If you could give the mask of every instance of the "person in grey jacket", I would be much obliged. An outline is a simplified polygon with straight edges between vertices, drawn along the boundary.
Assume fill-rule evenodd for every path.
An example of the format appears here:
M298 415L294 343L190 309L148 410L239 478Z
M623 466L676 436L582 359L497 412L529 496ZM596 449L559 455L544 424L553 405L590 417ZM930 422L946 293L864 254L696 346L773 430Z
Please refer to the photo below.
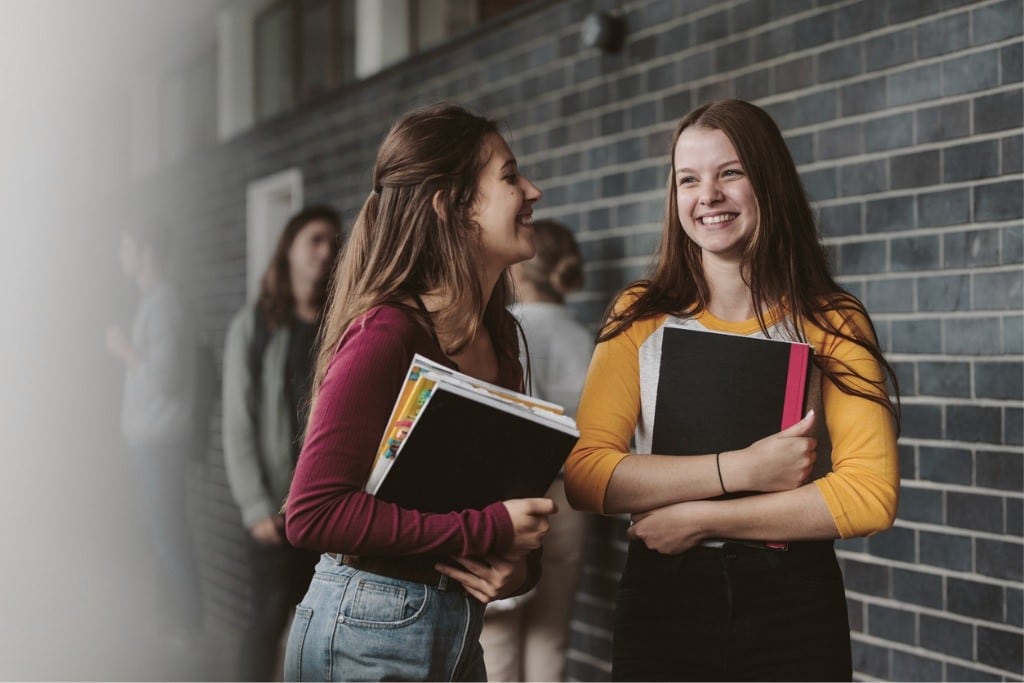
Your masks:
M278 645L290 611L307 589L319 555L292 547L285 538L281 508L287 494L306 423L315 342L327 292L327 283L338 249L341 231L339 215L328 206L312 206L294 215L284 227L261 283L259 298L237 313L230 324L225 344L222 398L224 454L229 485L249 535L250 617L240 650L239 677L243 680L273 680Z

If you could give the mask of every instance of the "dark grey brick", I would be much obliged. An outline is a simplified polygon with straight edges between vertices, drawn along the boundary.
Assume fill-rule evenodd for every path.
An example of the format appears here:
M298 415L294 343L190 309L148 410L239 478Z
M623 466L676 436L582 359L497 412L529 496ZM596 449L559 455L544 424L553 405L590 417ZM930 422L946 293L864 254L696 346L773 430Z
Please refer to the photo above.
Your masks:
M697 20L694 31L694 40L695 44L699 44L716 40L723 38L729 35L729 10L723 10L709 15L704 16Z
M701 102L708 102L733 97L732 86L731 80L723 79L699 86L696 93L697 100Z
M918 25L916 29L917 47L917 58L922 59L961 50L970 45L970 26L969 13L964 12L944 17Z
M989 619L994 615L1002 613L1003 592L999 586L950 577L947 580L947 603L949 611L958 614L981 619Z
M804 133L799 135L787 136L786 143L794 162L798 167L803 164L811 163L814 159L814 133Z
M886 77L876 77L870 79L843 86L840 91L841 111L843 116L851 116L884 109L887 105L886 96Z
M865 633L865 616L866 608L864 602L851 598L847 598L847 607L850 630L855 633Z
M830 237L859 234L862 232L862 203L856 203L830 206L821 208L820 215L819 230L823 236Z
M891 240L890 265L892 271L906 271L929 270L939 267L940 263L940 238L936 236L917 236L907 238L895 239Z
M885 681L892 680L890 672L890 649L856 640L851 643L851 650L853 669L875 679Z
M832 159L840 157L852 156L862 153L864 146L863 126L860 122L823 130L818 132L818 159Z
M927 151L911 153L892 157L890 161L890 184L893 189L914 188L938 184L940 180L940 150L927 150Z
M946 434L948 438L960 441L992 443L1001 443L1002 421L999 408L986 406L951 405L946 407Z
M840 170L840 186L842 196L846 196L877 193L887 189L886 163L883 159L843 166Z
M913 144L914 132L914 113L906 112L864 122L865 151L872 152L907 147Z
M693 25L692 22L686 22L666 30L659 31L656 35L655 44L655 51L658 56L662 56L674 54L681 52L689 48L692 44L691 30Z
M975 539L976 570L980 575L1001 579L1020 582L1024 577L1024 548L1020 542L1012 542L982 538Z
M773 75L776 92L782 92L803 88L815 83L814 61L812 56L807 56L789 61L775 66L773 70Z
M1024 353L1024 318L1017 316L1009 316L1003 318L1003 352L1007 354L1020 354Z
M617 100L628 100L638 96L645 92L645 73L636 73L628 75L624 75L613 80L612 85L614 95Z
M976 683L988 681L999 682L1004 680L1001 676L977 669L958 665L951 663L945 663L945 675L942 680L951 682Z
M1020 173L1024 169L1024 136L1014 136L1005 138L1001 141L1002 159L1002 174Z
M950 183L993 177L999 174L999 140L986 140L980 142L970 143L942 150L943 161L944 181Z
M918 362L920 394L928 396L957 397L966 398L971 396L971 365L965 362L922 361ZM925 467L925 450L922 446L921 459L921 469L922 477L938 481L952 481L969 484L971 475L970 453L959 450L948 452L944 449L928 449L929 456L942 463L937 467ZM957 469L947 469L951 457L961 464ZM941 478L946 476L955 477L953 480ZM951 453L956 453L955 459Z
M988 355L1001 353L1000 325L998 318L967 318L965 319L947 319L943 321L943 335L945 343L945 352L952 354L977 355Z
M756 61L763 61L787 54L791 51L795 41L794 24L787 23L754 36L753 41L753 56Z
M902 409L902 423L901 436L906 438L937 439L942 439L942 414L941 407L936 405L910 404L903 404Z
M919 278L917 283L918 293L918 308L923 311L961 311L970 310L970 275L951 275L947 276L924 277Z
M873 536L867 539L868 549L871 555L909 563L915 562L917 558L916 537L915 530L898 527L893 527L886 531Z
M837 170L834 168L825 168L814 171L801 173L801 176L805 189L810 199L817 201L823 201L837 197Z
M623 110L614 110L600 115L599 122L599 129L602 136L613 135L626 129L625 116Z
M633 171L627 175L627 183L626 187L627 191L631 193L644 192L660 188L665 187L668 172L664 167L657 165Z
M1011 453L995 451L979 451L975 457L975 482L978 487L999 489L1018 492L1024 489L1024 460L1020 453Z
M944 524L943 499L943 492L932 489L921 489L904 486L900 491L899 519L936 524ZM900 475L906 475L902 471Z
M1012 626L1019 627L1024 626L1024 590L1007 587L1005 590L1006 594L1006 623Z
M1022 5L1020 0L1005 0L1005 1L977 9L972 12L973 32L972 39L975 46L1001 40L1008 37L1021 34L1024 21L1022 14Z
M960 492L948 492L947 497L947 523L952 527L997 533L1004 533L1003 512L1003 497L989 494L979 494ZM988 410L998 415L998 409L986 408ZM963 408L977 408L968 406Z
M948 140L967 136L971 134L970 121L970 103L966 101L960 101L921 109L916 112L917 122L917 142L921 143Z
M748 101L760 99L769 95L774 91L772 86L771 73L771 67L740 75L734 81L735 92L737 97Z
M1002 84L1018 83L1024 80L1024 59L1022 59L1022 45L1019 41L1010 45L1003 47L1000 52L1000 60L1002 76L1001 80Z
M942 62L942 95L948 96L991 88L999 84L999 50L990 50L985 52L976 53Z
M645 62L656 56L657 50L656 35L649 35L632 42L627 42L626 50L632 62Z
M907 361L892 361L891 364L896 375L900 389L900 395L904 397L917 395L915 378L916 376L915 363ZM890 346L879 343L884 353L892 352Z
M1024 92L1018 89L1010 91L979 97L973 100L975 133L983 133L1007 129L1020 128L1024 123Z
M609 197L618 196L624 194L626 190L626 174L622 172L604 175L600 180L600 197Z
M1020 218L1024 213L1024 184L1019 180L1011 180L1006 182L997 182L986 185L979 185L974 188L974 214L975 220L1006 220L1012 218Z
M647 159L647 153L646 138L642 137L633 137L614 143L611 159L612 163L625 164L638 161L642 161Z
M677 121L687 114L693 107L691 94L688 90L675 93L664 98L663 103L663 116L666 121ZM668 145L666 145L666 151L661 153L666 153Z
M971 201L970 190L966 188L955 189L919 194L917 202L918 225L924 227L954 225L968 222L970 218L970 211Z
M893 320L892 347L894 352L901 353L940 353L942 349L942 328L941 321L937 319L916 319L912 320Z
M819 82L823 83L846 78L860 74L864 69L864 51L862 43L854 43L827 50L817 55L818 75Z
M999 230L977 230L966 232L948 233L943 235L944 266L948 268L958 268L994 265L999 264Z
M611 227L610 214L610 209L606 207L592 209L587 213L585 225L585 229L589 231L596 231L605 230Z
M898 444L898 451L899 469L901 478L905 480L917 479L916 454L916 447L908 444Z
M714 51L714 60L718 70L722 72L734 71L743 68L751 63L751 44L749 40L743 39L716 47Z
M826 90L799 97L792 101L793 109L792 126L801 126L830 121L837 117L837 93L833 90Z
M936 481L940 483L955 483L967 485L971 485L971 476L974 469L971 452L963 449L942 449L938 447L921 445L919 476L928 481Z
M889 76L888 85L890 96L889 103L894 106L919 102L934 99L940 96L941 72L940 64L929 64L894 73Z
M881 565L865 563L854 560L846 560L844 568L844 578L847 589L859 593L880 597L889 597L891 590L890 568Z
M886 241L848 243L840 246L840 271L842 275L877 273L885 272L887 268Z
M679 63L679 77L682 82L695 81L701 79L714 73L713 62L713 53L709 51L704 51L698 53L686 56Z
M868 633L873 636L890 641L899 642L915 645L916 627L916 615L909 611L873 604L868 604Z
M835 36L835 26L832 13L827 12L805 18L796 22L794 30L796 40L795 44L804 49L832 42Z
M901 64L905 64L914 60L914 28L909 28L903 30L887 33L870 39L865 43L866 71L878 71Z
M1024 272L1017 270L1001 272L978 272L973 277L974 281L973 286L974 295L973 310L1021 310L1024 306Z
M936 681L941 680L942 672L942 663L937 660L893 649L892 658L892 680L901 681L917 680L922 681Z
M1004 417L1004 424L1003 443L1010 445L1024 445L1024 409L1007 407L1003 409Z
M836 17L836 29L838 38L844 38L868 32L886 26L888 22L888 3L855 3L844 7L838 8L835 13Z
M943 591L943 582L940 576L919 571L893 568L892 572L893 588L893 598L902 602L939 609L944 606Z
M635 130L655 124L658 120L657 101L653 100L641 102L630 107L629 113L630 127Z
M929 650L972 661L974 652L974 627L970 624L928 614L921 614L919 623L920 635L920 645Z
M890 10L889 23L895 24L933 14L938 12L940 8L940 4L939 0L900 0L890 4Z
M1002 248L1002 263L1007 264L1019 264L1024 262L1024 226L1019 225L1015 225L1002 229L1002 236L1003 243Z
M656 92L665 90L677 86L680 82L677 72L677 65L674 61L664 64L652 67L647 71L646 78L647 88L648 92Z
M761 0L747 0L733 7L731 21L735 33L740 33L752 28L759 27L769 22L772 16L770 4Z
M921 564L940 567L957 571L971 571L973 555L971 537L967 536L921 531L919 535L919 552Z
M975 374L974 379L975 395L980 398L988 398L1014 400L1024 400L1024 364L1018 361L992 362L980 362L975 363Z
M1011 631L979 625L977 631L977 639L978 661L983 664L1020 674L1024 668L1024 636L1018 631Z

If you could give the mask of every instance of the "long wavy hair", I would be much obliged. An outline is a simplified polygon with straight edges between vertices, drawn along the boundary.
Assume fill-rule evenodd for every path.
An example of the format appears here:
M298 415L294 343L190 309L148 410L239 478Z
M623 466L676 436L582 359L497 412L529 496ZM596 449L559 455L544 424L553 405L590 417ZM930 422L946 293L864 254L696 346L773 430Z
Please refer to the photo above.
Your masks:
M371 308L386 303L398 304L428 292L441 293L448 303L445 308L430 313L431 321L415 308L409 310L426 329L436 324L450 342L443 350L448 355L456 354L473 339L481 322L489 332L499 363L519 367L515 319L505 310L511 299L512 285L506 268L486 300L480 263L480 226L469 217L477 196L478 179L488 160L488 138L499 135L497 123L453 104L441 103L408 113L395 123L380 146L372 175L372 187L358 215L333 277L313 382L315 402L329 362L344 333L357 318ZM440 199L439 211L433 205L436 193Z
M332 242L332 264L338 253L341 231L341 223L339 215L332 207L325 205L312 205L298 212L289 219L279 237L266 271L261 279L258 304L270 331L288 323L297 305L291 286L290 268L288 254L296 238L306 226L315 221L323 221L330 225L336 235ZM327 275L318 283L314 295L314 305L322 315L327 298L330 270Z
M764 110L746 101L727 99L706 104L691 111L677 125L672 143L663 232L657 258L648 278L628 285L639 295L619 312L610 307L597 342L617 336L636 320L664 314L687 316L707 310L711 293L703 266L701 248L683 231L676 200L674 150L682 132L694 126L723 131L733 145L754 192L759 211L759 221L743 252L742 274L750 292L761 329L767 335L766 317L771 306L782 303L794 332L802 338L805 322L866 349L885 371L881 380L869 379L840 359L815 356L815 364L842 391L886 406L899 426L899 389L894 370L882 355L873 326L861 301L837 285L829 269L827 255L819 239L814 216L795 165L778 126ZM858 313L866 320L868 329L860 329L853 319ZM891 383L895 401L888 396L886 377Z

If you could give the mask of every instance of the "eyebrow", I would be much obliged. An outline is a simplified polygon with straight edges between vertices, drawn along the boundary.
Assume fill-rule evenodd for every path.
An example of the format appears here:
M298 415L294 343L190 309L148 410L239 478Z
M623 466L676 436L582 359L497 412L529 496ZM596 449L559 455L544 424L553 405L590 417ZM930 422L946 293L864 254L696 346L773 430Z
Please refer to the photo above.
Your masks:
M517 160L513 157L507 160L502 164L501 169L502 171L506 167L511 165L513 168L517 167Z
M735 159L730 161L723 163L718 166L719 169L729 166L735 165L739 165L742 167L738 159ZM693 169L686 167L675 170L677 175L684 172L688 173L696 173Z

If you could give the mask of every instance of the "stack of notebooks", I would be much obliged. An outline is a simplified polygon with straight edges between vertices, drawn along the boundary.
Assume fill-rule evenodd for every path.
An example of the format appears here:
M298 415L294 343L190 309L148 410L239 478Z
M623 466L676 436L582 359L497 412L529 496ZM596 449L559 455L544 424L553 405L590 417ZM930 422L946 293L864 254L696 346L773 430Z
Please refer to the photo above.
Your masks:
M414 356L378 450L378 454L365 490L379 498L411 509L440 513L466 509L481 509L494 502L516 498L544 496L576 442L579 435L574 422L558 405L476 379L418 355Z

